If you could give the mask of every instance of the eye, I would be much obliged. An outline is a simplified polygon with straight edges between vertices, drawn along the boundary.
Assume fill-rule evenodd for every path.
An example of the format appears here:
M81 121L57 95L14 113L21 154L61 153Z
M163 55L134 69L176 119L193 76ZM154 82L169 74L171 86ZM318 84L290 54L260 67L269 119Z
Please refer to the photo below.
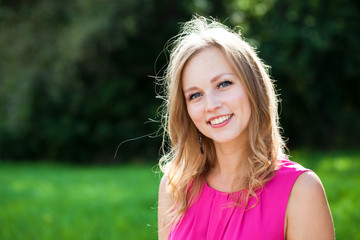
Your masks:
M192 94L189 96L189 100L192 100L197 98L201 96L201 94L199 93L193 93L195 94Z
M229 80L225 80L227 81L224 81L220 83L219 83L217 87L220 88L224 88L233 84L233 82Z

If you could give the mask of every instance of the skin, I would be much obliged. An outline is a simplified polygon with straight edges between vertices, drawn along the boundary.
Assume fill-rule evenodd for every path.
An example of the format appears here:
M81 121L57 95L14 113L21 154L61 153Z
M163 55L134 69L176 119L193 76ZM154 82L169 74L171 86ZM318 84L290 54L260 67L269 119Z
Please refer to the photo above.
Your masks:
M224 192L231 192L239 190L243 187L238 184L246 176L248 169L246 163L248 148L248 126L251 114L251 108L246 91L240 79L235 73L222 51L214 46L201 51L189 59L183 70L182 79L182 85L188 113L196 127L205 135L214 141L217 157L217 164L211 169L206 177L207 183L216 190ZM334 239L334 229L330 211L323 186L319 178L313 172L305 172L298 177L292 189L286 211L284 234L285 239L295 240L304 239ZM159 192L159 208L158 215L159 239L167 239L169 232L165 211L170 207L170 197L166 190L166 178L164 177L160 183ZM213 124L209 121L222 116L231 117L222 124Z
M323 186L318 176L312 172L305 172L300 175L294 184L294 185L290 194L286 212L284 231L285 239L292 240L326 240L335 239L335 237L333 221Z
M234 184L247 171L243 164L247 158L247 153L248 126L251 114L251 109L249 100L245 89L240 79L228 62L222 51L217 48L213 47L203 50L190 59L185 66L183 72L182 85L186 101L188 114L197 128L206 136L213 140L217 155L217 165L210 172L207 177L207 181L209 185L218 190L227 192L236 191ZM209 122L209 120L223 115L230 115L232 116L226 125L219 127Z
M159 188L158 205L158 239L160 240L164 240L168 239L169 232L169 228L168 224L169 222L166 215L166 210L170 208L171 207L170 202L171 202L171 198L169 194L167 193L166 188L167 178L164 176L161 180Z

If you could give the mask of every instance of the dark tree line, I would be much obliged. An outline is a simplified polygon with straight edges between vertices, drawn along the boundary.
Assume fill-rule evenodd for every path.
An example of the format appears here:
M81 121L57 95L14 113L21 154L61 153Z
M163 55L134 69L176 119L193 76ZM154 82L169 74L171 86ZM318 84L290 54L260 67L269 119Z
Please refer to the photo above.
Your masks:
M132 161L147 159L151 161L157 157L162 137L141 139L124 143L119 150L117 158L113 158L117 145L123 141L158 131L160 126L157 110L161 103L156 97L156 91L161 91L154 83L154 74L160 74L168 56L162 51L167 40L179 31L179 23L189 20L194 13L216 17L232 27L238 26L250 43L256 46L265 62L272 66L271 73L277 84L282 99L281 122L291 147L330 148L353 148L358 146L359 120L359 101L360 84L358 80L360 75L359 22L359 4L355 1L338 0L332 1L241 0L193 1L136 0L128 1L53 1L39 0L35 1L1 1L0 9L0 159L31 160L44 159L75 162L79 163Z

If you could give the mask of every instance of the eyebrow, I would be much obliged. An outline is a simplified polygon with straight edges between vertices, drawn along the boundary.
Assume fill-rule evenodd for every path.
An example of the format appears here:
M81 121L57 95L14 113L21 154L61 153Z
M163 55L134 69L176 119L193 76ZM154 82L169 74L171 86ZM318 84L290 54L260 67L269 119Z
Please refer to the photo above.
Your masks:
M223 72L225 73L221 73L217 75L210 79L210 83L212 83L216 81L221 77L225 75L235 75L234 73L228 72ZM198 89L197 87L191 87L186 89L185 88L184 93L186 93L190 91Z

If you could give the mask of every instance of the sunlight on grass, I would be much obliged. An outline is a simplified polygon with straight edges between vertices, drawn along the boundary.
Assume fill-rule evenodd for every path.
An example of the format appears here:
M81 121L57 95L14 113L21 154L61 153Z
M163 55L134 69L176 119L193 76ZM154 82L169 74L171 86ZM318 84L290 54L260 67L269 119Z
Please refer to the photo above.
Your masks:
M24 164L0 163L0 240L71 239L77 240L98 239L123 239L157 239L157 220L156 216L157 194L160 175L154 173L152 166L81 167L44 163ZM337 239L360 239L360 232L357 226L360 221L360 202L358 198L360 194L360 152L339 152L293 151L290 159L300 163L304 166L313 170L321 179L325 188L334 220Z
M347 158L343 158L339 157L341 158L335 158L334 161L334 168L339 171L345 171L351 168L352 164L351 166L351 159Z
M100 167L77 167L57 165L27 164L0 164L0 223L0 239L107 239L157 239L156 230L156 209L158 178L152 171L150 166L126 166L110 168Z

